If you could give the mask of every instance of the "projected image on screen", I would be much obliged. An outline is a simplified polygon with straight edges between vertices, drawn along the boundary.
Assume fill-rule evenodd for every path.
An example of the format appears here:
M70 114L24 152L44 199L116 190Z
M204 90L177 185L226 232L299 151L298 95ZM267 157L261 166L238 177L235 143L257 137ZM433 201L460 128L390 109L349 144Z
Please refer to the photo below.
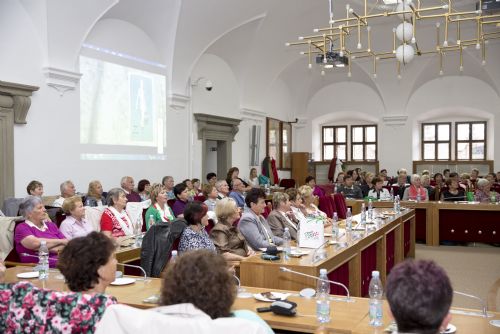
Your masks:
M87 149L86 153L99 154L108 154L113 153L122 154L163 154L165 143L166 108L165 101L165 76L140 70L87 57L80 56L80 70L82 74L80 85L80 143ZM91 158L91 155L85 155L84 158ZM119 146L128 147L128 149L123 148ZM139 151L139 147L144 148Z

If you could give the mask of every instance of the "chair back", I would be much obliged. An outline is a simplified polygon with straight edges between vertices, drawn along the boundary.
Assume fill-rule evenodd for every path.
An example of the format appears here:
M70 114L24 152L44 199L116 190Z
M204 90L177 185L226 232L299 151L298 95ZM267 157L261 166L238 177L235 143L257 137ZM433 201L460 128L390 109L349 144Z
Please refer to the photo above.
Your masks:
M19 210L19 206L23 199L24 198L17 198L11 197L5 199L3 205L2 211L4 215L10 217L14 217L18 216Z
M296 183L294 179L281 179L281 180L279 184L280 187L284 187L285 189L294 188Z
M0 284L0 299L7 302L0 304L0 333L16 333L20 332L31 333L60 333L63 328L65 332L78 333L93 333L97 324L108 306L118 303L114 297L101 294L86 294L70 292L63 292L40 289L26 281L14 283Z
M271 203L267 203L266 207L265 208L263 213L262 214L264 217L265 218L267 219L269 215L272 210L272 205Z
M208 233L206 234L210 234L210 232L214 226L215 224L213 220L211 219L208 220L208 224L209 225L205 226L205 231Z
M206 197L202 195L196 195L198 196L194 196L193 200L196 201L198 201L203 203L206 199Z
M333 216L334 208L334 202L330 199L333 199L332 196L322 196L320 197L319 198L319 204L318 208L325 213L330 218L334 217Z
M339 193L334 195L334 201L337 212L337 214L340 219L344 219L346 218L347 206L345 199L343 195Z
M167 203L170 208L172 208L176 200L174 199L169 199L168 198Z

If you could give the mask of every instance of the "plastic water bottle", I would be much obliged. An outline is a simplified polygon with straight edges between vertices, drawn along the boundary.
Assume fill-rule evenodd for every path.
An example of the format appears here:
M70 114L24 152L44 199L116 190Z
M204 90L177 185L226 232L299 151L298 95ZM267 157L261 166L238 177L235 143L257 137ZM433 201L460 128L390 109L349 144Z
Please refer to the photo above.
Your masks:
M291 236L288 227L285 227L283 235L283 249L285 257L285 260L289 260L291 251Z
M396 195L395 200L396 209L396 213L399 213L397 214L401 213L400 199L399 196L400 195Z
M42 280L47 280L49 277L49 251L45 240L42 240L40 245L38 254L39 260L38 265L39 279Z
M349 208L347 208L346 217L346 230L347 232L351 232L352 230L352 216L351 209Z
M148 224L148 228L150 228L154 225L156 221L155 220L154 215L150 215L149 218Z
M368 219L369 221L373 220L373 204L371 199L369 199L368 206Z
M327 269L320 269L320 279L317 284L316 299L316 314L318 322L323 323L328 323L330 320L330 302L329 298L330 288L330 283L322 280L328 280L327 273Z
M178 255L178 251L176 250L172 250L171 252L170 263L173 264L176 262Z
M417 202L421 202L421 196L420 191L418 191L416 196L416 200Z
M333 241L337 241L339 236L339 232L338 217L337 212L335 212L333 213L332 224L332 235Z
M383 304L382 298L383 296L383 290L382 283L380 279L379 271L372 271L372 277L369 286L369 294L370 298L369 307L370 325L376 327L382 326L383 324L382 320L383 312L382 306Z
M394 199L394 191L392 187L390 189L390 198L392 202Z
M360 220L360 224L362 227L366 226L366 210L365 203L363 202L361 207Z

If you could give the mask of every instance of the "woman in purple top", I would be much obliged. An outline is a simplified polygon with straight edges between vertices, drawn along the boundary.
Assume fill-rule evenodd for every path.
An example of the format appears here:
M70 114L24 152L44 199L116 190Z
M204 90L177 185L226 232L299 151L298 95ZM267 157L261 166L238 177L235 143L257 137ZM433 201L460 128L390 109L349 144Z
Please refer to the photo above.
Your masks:
M42 240L46 241L49 252L49 263L50 267L55 267L57 260L57 254L67 244L67 240L54 223L45 220L46 215L46 211L41 199L38 197L30 195L23 199L20 205L20 212L25 218L25 222L19 224L15 229L14 236L15 247L22 263L38 263L37 253ZM23 255L26 253L33 256Z
M189 195L187 187L184 183L180 183L176 185L175 186L173 190L176 197L176 202L172 205L172 209L176 217L184 217L184 210L186 205L188 201Z

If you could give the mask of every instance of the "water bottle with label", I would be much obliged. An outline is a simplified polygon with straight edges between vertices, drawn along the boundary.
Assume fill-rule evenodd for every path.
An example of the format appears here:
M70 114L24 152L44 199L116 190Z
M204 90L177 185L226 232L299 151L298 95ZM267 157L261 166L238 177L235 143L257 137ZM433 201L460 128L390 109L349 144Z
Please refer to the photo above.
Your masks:
M373 220L373 204L372 199L369 199L368 206L368 219L369 221Z
M42 280L47 280L49 277L49 251L45 240L42 240L40 245L38 254L39 260L38 265L39 279Z
M345 223L346 232L351 232L352 230L352 217L351 208L347 208L346 217L346 225Z
M176 262L178 254L178 251L176 250L172 250L171 253L170 261L168 261L172 264L174 264Z
M369 288L369 297L370 295L369 309L370 325L376 327L382 326L383 324L382 320L383 314L383 308L382 310L383 303L382 299L383 295L383 290L382 283L380 279L379 271L372 271L372 277L370 281Z
M338 241L339 234L339 230L338 217L337 212L335 212L333 213L332 224L332 240L334 241Z
M291 236L288 227L285 227L283 235L283 249L285 260L289 260L291 251Z
M155 220L154 215L150 215L149 217L148 224L148 228L150 228L154 225L156 221Z
M399 195L396 195L395 200L395 206L396 210L395 210L397 214L401 213L401 211L400 200Z
M365 227L366 225L366 210L365 203L363 202L361 207L360 220L360 225L361 227Z
M419 202L421 202L421 195L419 189L416 196L416 201Z
M318 322L322 323L326 323L330 322L330 302L329 298L330 288L330 283L326 280L328 280L327 271L326 269L320 269L320 279L317 284L316 299L316 314Z
M392 187L390 189L390 198L392 202L394 199L394 191Z

